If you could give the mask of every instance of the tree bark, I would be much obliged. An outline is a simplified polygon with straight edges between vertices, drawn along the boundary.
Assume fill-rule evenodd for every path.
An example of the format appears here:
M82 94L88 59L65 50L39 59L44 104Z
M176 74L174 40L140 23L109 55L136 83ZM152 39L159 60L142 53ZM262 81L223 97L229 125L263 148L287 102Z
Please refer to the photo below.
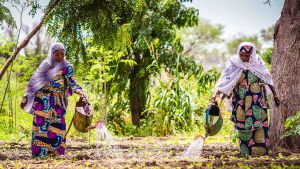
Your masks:
M7 61L2 68L0 72L0 80L1 80L5 72L9 66L13 61L16 57L20 51L22 49L26 46L32 37L39 31L42 26L45 19L52 10L60 1L61 0L55 0L52 5L49 6L47 11L45 13L45 15L44 15L39 23L21 43L16 49L14 52Z
M300 136L294 136L280 139L285 130L283 124L286 119L295 113L300 111L300 0L285 0L283 10L282 10L280 19L276 23L274 31L274 45L272 61L272 73L274 84L278 94L281 104L278 108L274 107L274 100L271 101L271 115L270 138L271 147L280 146L292 150L300 150Z
M145 74L139 74L142 68L141 67L141 57L139 53L136 53L134 57L135 57L135 62L138 64L134 66L134 67L130 75L130 87L129 92L130 102L132 117L132 124L138 127L140 123L140 119L142 119L142 114L140 114L144 111L146 102L146 93L148 90L149 80L147 75Z

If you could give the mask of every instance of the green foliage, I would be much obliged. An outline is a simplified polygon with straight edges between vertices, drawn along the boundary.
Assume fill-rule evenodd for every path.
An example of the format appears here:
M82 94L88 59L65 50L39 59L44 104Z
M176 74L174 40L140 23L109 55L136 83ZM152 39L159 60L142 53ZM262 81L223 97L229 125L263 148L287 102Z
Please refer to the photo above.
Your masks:
M40 3L39 5L38 0L28 0L24 1L20 0L0 0L0 25L2 25L5 21L9 26L16 27L16 23L14 18L12 16L10 10L6 7L4 5L5 2L15 8L20 12L22 11L23 12L25 8L27 8L31 7L31 9L29 11L29 15L33 16L35 15L37 10L41 8Z
M116 54L112 51L106 51L101 48L92 48L88 50L90 55L98 56L91 60L91 68L84 80L88 83L89 88L95 96L104 94L102 86L105 79L108 87L108 101L105 103L108 107L107 118L107 122L109 129L118 135L132 135L139 136L172 134L184 131L188 131L196 125L196 119L200 120L199 113L203 110L207 103L196 104L196 107L191 106L195 105L189 93L195 93L193 97L198 98L200 94L202 98L206 92L218 78L220 74L215 69L205 72L201 66L196 64L188 58L180 58L179 70L184 73L180 77L192 77L191 79L179 83L191 83L193 80L195 87L190 87L186 89L180 88L178 91L176 87L177 79L170 82L172 87L169 89L168 85L161 81L150 86L151 92L151 97L148 93L147 99L149 104L142 115L145 119L142 120L139 127L133 126L130 121L130 109L128 97L128 85L125 83L119 83L118 79L122 72L116 73L117 67L122 66L122 70L130 69L137 63L129 59L128 61L122 54ZM95 97L92 103L94 106L95 114L102 114L102 119L104 118L103 101L103 97ZM147 70L154 69L161 70L157 67L157 63L154 58L154 62L148 66ZM173 107L168 106L170 100L175 100L178 104L171 106ZM175 69L174 69L169 73L176 74ZM165 93L165 97L159 97L163 92ZM161 102L160 107L157 107L156 103ZM166 117L164 121L160 121L161 117ZM122 77L127 76L123 71ZM154 51L150 44L151 51ZM165 111L165 108L172 108ZM151 78L152 80L156 81L156 79ZM175 122L175 125L171 124ZM104 74L104 69L106 70Z
M15 27L16 25L15 21L10 12L8 8L3 5L5 1L6 0L0 0L0 25L4 24L2 23L5 22L9 25Z
M46 57L46 53L37 53L36 55L34 51L31 52L26 52L25 55L18 55L18 56L14 61L13 68L18 78L22 79L20 80L22 81L28 81L32 74L36 69L44 58ZM5 61L10 57L15 46L15 42L11 41L4 37L1 37L0 42L0 59L2 58L2 60L0 60L1 65L0 64L0 68L4 65ZM40 51L43 49L35 49Z
M238 139L239 141L238 134L237 130L232 130L230 134L230 137L233 143L237 143Z
M208 72L204 72L201 66L195 64L192 61L189 66L196 69L190 69L190 72L182 73L176 75L176 78L165 79L162 77L153 79L154 87L150 90L151 95L148 108L142 113L146 120L141 125L148 129L152 135L160 135L179 134L177 133L196 131L202 124L202 114L207 105L209 100L210 90L213 84L219 76L218 72L214 70ZM168 76L172 76L172 74L165 73Z
M286 119L285 123L284 121L284 126L286 130L286 131L282 137L281 138L287 137L290 136L295 136L300 135L300 112L297 112L296 114Z
M25 55L19 54L12 64L12 69L9 68L4 76L3 80L0 81L0 92L1 104L4 98L3 106L0 115L1 127L2 129L0 133L0 140L13 140L17 141L27 138L31 136L31 132L32 116L22 110L19 105L22 98L24 94L27 82L33 73L36 69L40 62L45 56L45 54L38 54L34 55L32 51L25 53ZM15 46L15 42L4 37L1 37L0 42L1 46L0 47L0 69L7 59L12 53ZM9 83L8 88L5 98L4 95L8 81ZM10 79L6 78L9 72L11 72Z
M272 67L271 66L272 58L272 54L273 48L267 48L261 56L261 57L265 63L268 68Z
M91 69L91 73L96 72L99 67L96 62L105 60L107 72L106 76L108 85L107 91L111 97L116 92L129 92L127 96L130 101L132 112L134 107L139 107L134 114L140 113L144 111L146 106L147 94L149 90L149 80L152 74L157 73L162 65L172 69L177 65L174 61L183 49L180 42L180 37L176 37L176 30L183 27L191 26L197 24L198 18L198 11L193 8L185 8L179 0L134 0L124 1L120 0L102 1L81 1L67 0L61 2L59 6L48 19L48 31L66 44L67 48L68 57L73 63L83 65L83 69L78 71L83 73ZM103 50L103 52L110 52L110 56L93 54L95 55L88 54L89 50L94 48ZM158 54L154 56L152 49ZM94 73L94 79L98 76ZM129 83L129 88L125 87Z
M195 112L194 108L192 104L191 96L185 91L181 88L177 89L177 92L174 87L174 83L170 89L166 84L160 84L161 88L158 89L157 94L155 98L155 103L151 111L147 112L149 117L152 112L155 117L151 120L152 124L152 127L154 131L153 133L159 133L163 135L173 134L181 130L186 130L192 126L193 126L195 119ZM159 82L162 83L164 82Z
M214 68L206 72L204 72L204 71L199 74L199 73L196 74L196 78L199 79L198 83L202 85L199 89L199 94L204 93L208 90L211 89L211 88L215 82L219 79L220 75L220 73Z
M197 24L198 20L198 11L193 8L186 8L178 0L137 0L123 1L119 0L105 1L83 1L63 0L48 19L48 32L63 42L67 49L67 58L75 65L77 81L82 82L84 91L89 93L89 99L94 106L95 114L95 120L105 120L107 113L107 127L117 135L135 135L139 136L172 134L180 132L188 132L196 129L201 125L200 116L206 106L213 85L219 76L219 72L215 69L205 72L201 65L197 65L194 60L182 56L183 48L181 41L182 35L177 33L179 29ZM20 55L15 62L14 69L18 82L22 83L22 88L26 88L25 84L41 61L46 55L42 53L34 52L32 48L28 48L25 52L25 56ZM201 32L202 37L211 42L220 41L219 36L221 32L221 27L206 27L200 23L198 28ZM134 99L139 101L140 110L142 119L138 128L131 123L131 115ZM158 79L163 71L172 79L166 81ZM68 112L73 110L76 99L71 97ZM71 134L82 135L71 129ZM67 115L67 120L71 119L73 113ZM30 125L32 121L28 120L26 125ZM164 97L158 97L164 92ZM23 93L19 92L20 98Z
M132 15L131 7L134 6L132 1L113 0L111 1L97 1L91 0L87 1L65 0L67 1L62 1L58 7L52 14L48 19L48 31L53 35L57 37L66 44L67 49L69 57L75 59L75 60L80 58L86 61L86 44L84 44L84 37L93 37L93 41L98 43L96 44L100 46L110 47L114 46L114 40L119 40L117 37L119 31L126 22L127 18ZM81 56L75 56L79 54Z
M15 64L12 73L10 83L10 87L4 101L3 109L1 110L0 117L0 126L1 130L0 135L0 140L4 140L19 141L23 139L28 139L31 134L31 122L32 118L29 114L24 112L19 106L19 104L21 100L25 90L25 83L18 80L16 80L15 67L17 67L17 64ZM2 86L0 89L0 95L1 101L2 101L7 83L6 78L3 78L6 80L1 80L0 82L0 86Z
M13 42L7 39L6 37L2 36L0 38L0 58L7 59L9 58L12 53L13 47L14 45L15 47L15 42ZM3 64L5 63L1 64L1 67Z

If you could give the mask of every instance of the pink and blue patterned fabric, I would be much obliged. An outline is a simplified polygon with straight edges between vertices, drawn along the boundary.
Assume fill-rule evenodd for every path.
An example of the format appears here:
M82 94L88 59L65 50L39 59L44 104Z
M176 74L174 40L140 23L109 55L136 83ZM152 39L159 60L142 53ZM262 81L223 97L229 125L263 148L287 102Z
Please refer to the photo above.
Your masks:
M65 116L68 104L68 100L67 97L77 90L82 88L75 81L74 71L73 67L69 64L62 68L56 76L43 87L36 92L34 100L33 109L34 110L33 117L32 140L32 157L43 157L49 154L59 155L63 155L65 153L66 141L65 137L66 127Z

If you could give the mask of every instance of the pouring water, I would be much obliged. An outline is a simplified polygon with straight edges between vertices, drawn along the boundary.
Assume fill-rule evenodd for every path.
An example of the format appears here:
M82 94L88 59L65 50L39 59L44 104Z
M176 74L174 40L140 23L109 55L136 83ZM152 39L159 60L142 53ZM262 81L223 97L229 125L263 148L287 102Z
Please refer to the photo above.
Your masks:
M107 128L105 122L99 121L98 121L95 126L96 130L96 135L95 135L97 151L98 152L98 156L100 156L100 152L104 153L106 157L116 156L114 157L118 156L117 149L115 142L112 135ZM101 146L101 151L100 149Z
M203 149L205 138L205 137L199 135L199 136L196 137L192 143L190 143L190 144L186 151L184 152L183 157L195 158L199 158L201 156Z
M96 140L99 141L105 140L106 141L110 143L111 143L111 142L113 139L111 134L108 130L105 123L101 121L99 121L98 123L97 121L96 128Z

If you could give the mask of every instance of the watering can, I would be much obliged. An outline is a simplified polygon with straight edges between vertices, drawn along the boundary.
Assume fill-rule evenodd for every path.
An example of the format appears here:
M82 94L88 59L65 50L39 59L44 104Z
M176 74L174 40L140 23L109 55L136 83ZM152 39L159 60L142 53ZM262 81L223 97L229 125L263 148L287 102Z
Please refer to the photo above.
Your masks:
M209 136L213 136L217 134L221 129L223 124L223 118L221 115L220 110L218 106L218 104L216 101L209 104L205 111L205 127L206 131L205 136L201 136L201 135L196 136L195 140L199 138L202 138L203 140L207 137Z
M93 109L85 97L80 97L79 101L76 102L75 113L73 116L72 120L65 135L65 137L66 137L70 129L72 124L74 124L75 129L83 133L89 132L88 131L88 127L91 125L93 116Z
M75 113L73 118L74 120L74 125L75 129L79 131L84 133L88 131L87 128L87 127L91 125L93 116L93 111L92 107L88 102L86 98L80 98L79 101L76 102Z
M218 104L215 100L215 102L210 103L205 112L205 120L206 136L213 136L217 134L221 129L223 124L223 119L218 106Z

